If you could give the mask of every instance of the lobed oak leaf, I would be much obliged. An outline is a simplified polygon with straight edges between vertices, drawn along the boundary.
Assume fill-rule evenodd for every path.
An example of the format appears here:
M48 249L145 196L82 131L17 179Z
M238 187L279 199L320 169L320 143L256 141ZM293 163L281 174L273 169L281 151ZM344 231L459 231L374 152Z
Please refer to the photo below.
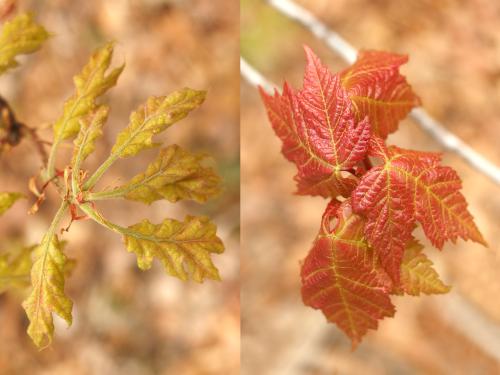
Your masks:
M376 253L370 248L364 237L364 231L365 219L361 216L353 214L349 199L341 203L332 201L327 208L323 216L321 228L313 246L303 264L301 272L302 286L302 297L305 304L316 309L320 309L329 321L334 323L350 337L354 347L358 344L369 329L376 329L381 318L394 316L395 309L390 300L389 293L392 289L392 281L381 267Z
M0 255L0 293L13 289L24 289L30 286L30 272L32 265L32 261L31 259L32 253L36 246L22 247L24 246L13 246L9 251L5 252Z
M63 245L59 241L56 235L44 237L40 245L36 248L33 265L31 272L32 291L22 304L30 321L28 332L34 343L39 347L44 347L51 343L54 330L52 313L55 313L64 319L70 326L72 322L72 301L64 294L65 277L67 270L67 259L62 250Z
M28 13L18 15L12 20L5 23L0 34L0 74L19 65L15 58L19 55L32 53L38 50L41 46L50 36L46 29L35 22L32 14Z
M152 142L152 137L187 116L189 112L195 109L201 105L205 99L206 92L185 88L167 96L155 97L149 98L145 104L140 106L131 116L129 125L123 131L118 134L117 140L112 149L111 154L121 158L133 156L145 149L159 146Z
M408 56L378 51L361 51L358 55L357 61L351 66L340 73L342 85L347 91L353 107L353 111L358 121L368 116L374 134L384 139L398 128L399 121L405 118L412 108L421 104L419 97L415 94L403 75L399 71L400 66L408 61Z
M392 293L401 294L405 293L411 295L418 296L422 293L427 294L443 294L448 292L451 288L443 283L439 278L438 274L432 267L433 263L422 253L423 247L418 241L412 239L407 246L405 250L401 265L401 276L399 285L395 285Z
M221 180L213 168L203 166L204 155L193 154L176 145L171 145L161 150L156 160L148 166L145 172L136 176L126 184L104 193L103 196L113 197L120 196L130 200L140 201L149 204L158 200L165 199L171 202L176 202L183 199L188 199L203 203L220 193L221 187Z
M15 192L0 192L0 215L2 215L13 206L16 201L25 197L23 194Z
M341 86L339 75L333 75L320 62L310 49L306 48L307 64L302 91L295 92L286 82L281 95L276 91L273 97L260 90L263 101L267 109L269 119L275 132L283 143L282 152L286 158L297 165L298 173L295 177L298 188L297 194L310 195L319 195L325 197L348 196L358 181L352 172L357 163L363 159L367 151L371 130L368 120L355 121L347 93Z
M102 136L103 132L102 129L107 119L109 112L109 107L102 105L97 107L91 112L80 120L80 130L74 142L74 148L72 160L72 165L74 170L79 170L81 162L83 162L88 156L94 152L95 148L95 141Z
M74 77L74 82L76 89L76 93L65 102L63 113L59 119L54 123L54 140L57 142L71 138L78 134L80 129L80 120L94 111L97 106L96 100L108 90L116 85L118 79L124 68L123 65L108 72L113 54L113 43L107 43L106 45L96 50L93 54L89 61L78 75Z
M223 243L216 235L216 226L206 217L200 217L186 216L184 222L166 218L161 224L154 224L145 220L128 228L124 235L125 244L128 251L136 254L138 266L143 270L149 269L152 265L153 259L158 258L162 263L167 273L184 281L190 278L198 282L202 282L207 278L220 281L219 273L211 259L212 252L218 254L224 251Z

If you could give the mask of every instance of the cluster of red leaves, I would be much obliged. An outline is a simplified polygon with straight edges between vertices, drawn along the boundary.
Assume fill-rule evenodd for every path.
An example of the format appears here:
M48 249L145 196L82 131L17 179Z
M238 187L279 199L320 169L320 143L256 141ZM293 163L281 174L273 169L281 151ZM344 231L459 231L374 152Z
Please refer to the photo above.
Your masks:
M356 62L344 71L333 75L306 46L307 63L302 90L296 90L286 83L281 94L276 90L273 97L260 90L273 128L283 143L282 151L285 157L297 165L297 194L319 196L331 199L324 214L318 235L302 266L302 296L305 304L322 311L329 321L337 324L351 339L355 347L368 329L377 329L379 319L395 315L395 309L390 299L391 294L447 293L450 288L441 282L430 261L422 252L422 247L411 235L418 222L433 245L441 250L446 240L456 241L458 237L486 244L467 209L467 204L461 192L461 180L452 168L440 165L440 154L402 149L385 143L387 136L398 128L399 123L420 101L398 68L407 61L407 56L375 51L360 52Z

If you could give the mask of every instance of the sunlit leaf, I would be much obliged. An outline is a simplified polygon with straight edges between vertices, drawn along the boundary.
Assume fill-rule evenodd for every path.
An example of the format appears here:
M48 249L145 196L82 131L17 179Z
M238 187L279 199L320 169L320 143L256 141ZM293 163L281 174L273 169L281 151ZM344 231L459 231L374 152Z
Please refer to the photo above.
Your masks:
M77 168L80 166L75 166L77 159L80 164L84 160L95 151L95 141L102 136L102 129L108 117L109 108L103 105L98 107L81 120L80 125L80 130L74 142L74 149L72 162L73 168Z
M441 154L402 149L394 146L387 147L384 140L397 129L399 123L420 101L399 70L408 59L404 56L385 52L369 51L361 52L354 64L338 74L332 74L306 46L307 61L303 89L295 91L286 82L281 95L277 90L270 96L260 89L271 125L283 144L282 151L285 157L297 165L298 172L295 177L299 194L318 195L332 199L324 215L320 231L302 267L302 295L305 304L322 310L327 319L335 323L357 344L369 328L376 329L378 319L393 315L394 309L389 298L390 294L427 294L446 293L450 288L443 284L412 234L419 223L433 245L441 249L447 240L454 242L459 238L487 245L467 208L467 204L461 192L461 180L453 169L440 165Z
M394 291L397 295L405 293L411 295L417 296L422 293L427 294L441 294L449 292L450 287L444 284L439 278L439 276L432 266L433 264L422 251L424 247L415 240L412 240L405 250L401 266L401 273L400 284L396 286Z
M150 269L155 258L159 259L163 265L167 273L183 280L191 279L201 283L205 278L217 280L221 278L211 259L211 255L221 253L225 250L222 242L216 235L216 226L206 217L199 217L187 216L183 222L171 219L166 219L160 224L153 224L147 220L129 227L127 233L124 234L125 242L128 251L136 254L138 265L142 270Z
M0 75L9 69L17 66L16 56L24 54L29 54L38 50L45 40L49 39L49 33L40 25L35 22L32 14L20 14L10 21L6 22L2 28L0 35Z
M112 149L111 154L123 158L134 156L142 150L158 146L158 144L152 142L152 137L187 116L189 112L195 109L201 105L205 99L206 92L186 88L175 92L167 96L154 97L149 98L145 104L140 106L136 111L132 113L129 124L123 131L118 134L117 140Z
M23 194L14 192L0 192L0 215L2 215L13 206L14 203L18 200L25 197Z
M134 177L129 183L108 192L104 192L104 196L122 196L127 199L143 202L149 204L158 200L165 199L171 202L176 202L182 199L194 200L201 203L205 202L219 193L221 180L213 168L202 166L204 155L196 155L189 152L176 145L172 145L161 150L157 159L147 167L146 171Z
M323 216L321 228L313 246L303 264L301 272L302 284L302 297L305 304L316 309L321 309L328 321L333 322L349 336L354 346L358 344L368 329L376 329L381 318L394 316L395 310L389 298L389 292L393 289L391 280L381 267L374 251L370 249L364 238L364 218L353 213L348 200L341 204L332 200Z
M125 65L123 65L108 72L113 53L113 43L108 43L104 47L97 49L79 75L74 77L74 82L76 89L76 93L65 102L63 113L59 119L54 123L54 136L55 140L63 140L71 138L78 134L80 127L80 120L94 111L97 105L96 100L108 90L115 85Z
M323 65L310 49L306 47L307 63L302 90L296 92L285 82L282 95L276 91L272 97L260 89L262 98L267 110L269 119L276 133L283 143L282 151L285 157L297 165L298 173L295 178L297 182L299 194L318 195L325 197L348 196L356 184L356 179L351 173L355 165L365 157L371 132L369 122L365 119L355 120L347 92L342 88L339 75L334 75Z
M34 343L39 347L44 347L51 343L54 330L52 312L62 317L70 326L72 322L72 301L64 294L65 276L67 259L62 250L62 246L55 234L51 237L45 236L41 243L35 251L34 261L31 273L31 277L32 289L31 293L23 303L24 308L30 321L28 332Z
M370 244L377 252L385 269L395 282L399 281L401 262L405 247L411 236L415 222L411 198L405 190L405 183L395 176L391 169L387 169L383 167L376 167L367 172L362 178L360 183L353 192L352 200L354 209L358 213L364 213L368 217L365 229L365 234Z
M353 111L358 121L368 116L371 124L373 133L385 139L388 135L396 130L400 121L408 114L413 107L420 105L420 100L413 91L403 75L399 71L400 66L408 61L407 56L377 51L361 51L356 62L341 73L342 85L348 92L352 103Z
M419 175L414 174L407 177L414 182L416 191L415 200L416 218L421 224L425 234L431 241L433 245L440 249L443 247L445 241L451 240L454 244L459 237L465 240L470 240L487 246L486 242L476 225L472 216L468 210L465 198L460 192L462 185L461 181L455 170L446 166L424 168Z
M352 198L354 211L368 216L365 232L370 243L379 254L383 265L394 281L399 282L401 260L406 246L411 236L415 221L420 221L426 235L436 247L441 248L446 240L456 241L459 236L485 245L484 240L467 209L465 199L460 192L461 183L455 171L448 167L439 166L439 155L435 154L402 149L394 146L386 148L380 138L372 138L369 155L383 159L383 165L372 169L363 176L358 187L353 191Z

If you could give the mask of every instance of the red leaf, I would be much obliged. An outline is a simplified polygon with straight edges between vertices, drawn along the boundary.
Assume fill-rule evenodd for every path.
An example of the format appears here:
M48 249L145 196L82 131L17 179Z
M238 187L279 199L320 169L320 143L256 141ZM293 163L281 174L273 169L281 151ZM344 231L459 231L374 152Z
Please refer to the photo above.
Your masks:
M406 80L399 72L399 67L408 61L407 56L384 52L374 51L361 51L356 62L341 73L343 87L347 90L353 105L355 116L359 120L368 116L371 124L373 133L385 139L387 135L397 130L398 124L409 112L414 107L420 105L420 100Z
M419 221L426 235L436 247L441 248L446 240L456 241L459 237L486 244L467 209L467 203L460 192L461 182L454 169L440 166L441 154L401 149L395 146L387 147L384 140L389 134L397 129L398 123L420 101L399 71L400 66L407 61L408 57L384 52L361 52L355 64L339 74L332 74L306 46L307 63L302 90L295 91L285 82L283 93L270 96L260 90L274 130L283 143L282 153L297 165L298 172L295 177L299 193L333 198L325 211L319 233L302 267L302 296L305 304L322 311L329 321L336 323L351 339L354 347L366 332L377 327L379 319L393 315L395 310L389 299L389 294L445 293L450 289L439 280L430 260L422 252L422 247L410 236ZM340 194L346 199L341 203L337 199Z
M300 101L304 110L304 117L308 128L313 130L310 141L313 147L317 147L322 154L327 155L330 160L343 170L348 170L354 167L366 154L371 133L369 124L366 116L360 120L359 125L354 119L350 101L346 91L341 87L339 74L333 75L326 67L322 65L319 58L306 46L307 64L305 72L303 87L299 94Z
M316 309L321 309L328 320L338 325L351 339L354 347L359 343L368 329L377 329L379 319L395 315L395 309L389 298L392 287L391 280L380 266L376 255L363 238L364 220L361 216L352 213L349 199L341 204L335 200L329 204L324 214L320 231L313 246L303 264L301 272L302 284L302 297L305 304Z
M377 252L384 268L397 284L400 280L400 267L403 256L404 250L414 228L413 203L405 188L405 182L392 170L377 166L366 173L352 195L352 202L355 212L367 215L365 234L370 244Z
M346 91L341 87L339 76L331 74L326 67L322 66L317 57L310 50L306 49L308 60L304 82L304 88L297 93L285 82L282 96L276 91L274 96L269 96L261 89L261 94L274 130L283 143L282 151L286 158L297 165L298 173L295 178L297 182L299 194L318 195L325 197L348 196L358 180L352 173L355 166L365 157L371 133L370 126L366 118L359 122L354 119L349 98Z
M486 244L466 207L465 197L459 192L461 184L456 172L450 168L439 166L440 154L407 150L392 146L387 149L381 139L374 137L370 143L369 154L384 159L384 164L369 171L362 177L359 186L352 192L352 204L355 212L366 215L367 219L365 233L371 245L379 255L383 266L396 283L399 282L401 262L404 250L409 240L416 220L421 223L426 235L436 247L442 248L445 239L455 242L458 237Z
M487 246L485 241L473 220L472 216L467 209L467 203L464 197L460 192L461 186L461 181L457 174L452 168L443 166L439 166L431 168L427 168L418 175L413 175L416 185L416 198L415 203L417 220L421 223L424 231L426 235L437 248L442 249L443 245L446 240L451 240L454 244L459 236L465 240L469 239Z

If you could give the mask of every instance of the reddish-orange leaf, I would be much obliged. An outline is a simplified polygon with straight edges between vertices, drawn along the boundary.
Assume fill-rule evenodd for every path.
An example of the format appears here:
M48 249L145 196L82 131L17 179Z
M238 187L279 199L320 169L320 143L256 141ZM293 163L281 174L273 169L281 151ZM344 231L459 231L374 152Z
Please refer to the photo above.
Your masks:
M322 65L319 59L309 48L305 47L307 62L304 79L303 88L299 93L300 102L304 111L304 117L307 127L313 131L309 132L311 145L335 164L339 169L348 170L354 167L366 154L371 133L369 124L366 116L357 123L354 119L350 101L346 91L342 89L339 75L333 75L326 66Z
M357 213L366 214L367 222L365 229L365 234L370 244L377 252L384 268L396 283L399 282L401 261L403 256L404 250L414 228L413 202L405 187L405 182L391 170L383 167L375 167L366 173L352 195L352 204Z
M437 248L442 249L444 242L450 239L454 244L459 236L465 240L472 240L487 246L485 241L477 227L472 216L467 209L467 203L464 196L460 193L461 185L461 181L457 174L452 168L444 166L425 168L419 175L412 175L409 179L414 179L416 187L415 200L416 218L421 224L426 235Z
M456 172L448 167L439 166L439 154L407 150L392 146L387 149L381 139L374 137L370 143L369 154L384 159L384 165L372 169L365 174L352 194L352 204L356 213L364 214L368 218L365 233L370 243L380 256L381 262L395 282L399 281L401 261L405 247L409 241L416 219L421 223L425 233L436 247L442 248L444 241L449 240L455 242L457 238L470 239L485 245L484 240L473 221L472 215L468 211L464 196L459 192L461 184Z
M385 139L387 135L397 130L399 121L405 117L413 107L420 105L420 100L406 80L399 72L400 66L407 62L408 56L385 52L373 51L361 51L356 62L341 73L343 87L347 89L353 106L356 117L359 120L368 116L371 124L373 133Z
M313 246L303 264L301 272L302 284L302 296L305 304L316 309L321 309L328 321L333 322L350 337L354 347L358 344L369 329L376 329L381 318L394 316L395 309L390 301L389 294L392 289L392 281L380 266L375 253L368 246L363 234L365 221L361 216L353 214L349 200L342 203L332 201L328 206L323 216L321 228Z
M269 118L276 133L283 143L282 151L287 159L294 162L298 168L297 180L299 194L318 195L325 197L348 196L358 181L352 173L355 166L365 157L371 133L367 119L358 122L354 118L347 92L341 87L339 76L331 74L326 67L322 66L318 59L310 50L306 49L308 59L304 82L304 88L296 93L286 82L281 96L276 90L274 96L269 96L261 88L261 94L267 109Z
M459 237L486 244L467 209L467 204L461 192L461 181L454 170L440 165L441 154L401 149L395 146L387 147L384 139L397 128L398 124L420 101L399 71L400 66L408 61L406 56L374 51L361 52L355 64L338 74L332 74L306 46L307 63L302 90L294 91L286 82L282 93L270 96L260 90L274 130L283 143L282 153L298 166L296 178L299 193L333 198L324 213L320 231L302 267L302 296L305 304L322 311L329 321L336 323L352 340L354 347L369 329L376 329L379 319L395 314L388 294L446 293L450 288L441 282L430 261L422 252L422 246L413 239L412 232L419 222L422 226L425 234L436 247L441 248L446 240L456 241Z
M455 243L459 236L465 240L470 240L487 245L482 235L475 224L472 216L467 209L467 203L464 196L459 192L462 186L461 181L456 172L450 167L439 165L441 154L404 149L391 145L387 150L385 167L391 169L405 181L406 190L412 199L416 220L420 222L426 235L437 248L441 249L445 241L450 240ZM384 142L375 137L370 143ZM370 153L374 148L370 146Z
M309 131L303 117L303 111L298 102L297 95L291 87L285 83L282 96L276 90L274 96L270 96L261 89L262 98L266 106L269 119L275 132L283 143L282 152L285 157L296 164L298 172L294 179L298 182L298 194L305 194L326 196L348 195L356 184L355 178L348 173L344 176L322 155L317 153L317 149L312 147L309 138Z

